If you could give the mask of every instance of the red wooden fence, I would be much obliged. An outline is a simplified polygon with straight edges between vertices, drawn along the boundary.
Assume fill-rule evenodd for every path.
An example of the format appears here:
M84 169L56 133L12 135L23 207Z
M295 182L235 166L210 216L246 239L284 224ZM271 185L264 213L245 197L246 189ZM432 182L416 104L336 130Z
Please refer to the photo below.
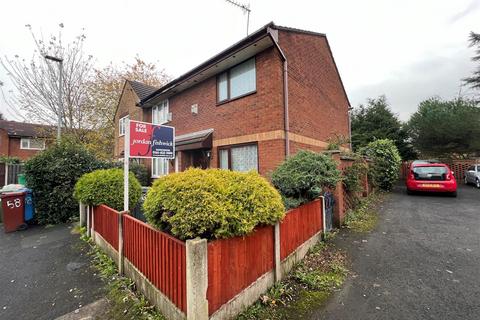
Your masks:
M118 229L118 220L119 212L105 205L101 205L93 208L94 212L94 219L93 223L95 231L101 235L114 249L118 251L118 242L119 238Z
M210 315L264 274L274 268L274 226L266 226L257 229L254 233L244 237L238 237L213 241L208 243L208 286L207 297L209 304L209 313Z
M280 224L280 256L282 261L285 258L298 247L318 232L323 229L323 221L321 200L315 200L292 210L288 211L285 217Z
M185 243L151 227L129 215L123 215L123 221L124 253L125 257L141 272L164 294L181 310L186 314L186 250Z

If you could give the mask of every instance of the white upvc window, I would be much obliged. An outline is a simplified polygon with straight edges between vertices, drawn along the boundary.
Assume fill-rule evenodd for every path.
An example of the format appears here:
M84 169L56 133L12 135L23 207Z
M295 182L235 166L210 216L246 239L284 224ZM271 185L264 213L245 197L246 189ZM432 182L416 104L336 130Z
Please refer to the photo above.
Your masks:
M167 123L169 121L168 116L169 118L169 106L168 99L161 102L156 106L152 107L152 123L155 124L159 125Z
M217 76L217 102L223 102L247 95L256 91L256 65L255 58L252 58L244 62Z
M158 158L152 158L152 178L158 178L162 176L168 175L169 171L169 163L168 159Z
M249 145L233 146L225 146L219 148L219 169L229 169L234 171L238 171L245 172L253 170L258 172L258 149L257 144L247 144Z
M25 138L21 138L20 149L33 150L44 150L45 148L45 139Z
M119 124L119 136L121 136L125 135L126 129L126 125L128 117L128 115L121 118L120 117Z

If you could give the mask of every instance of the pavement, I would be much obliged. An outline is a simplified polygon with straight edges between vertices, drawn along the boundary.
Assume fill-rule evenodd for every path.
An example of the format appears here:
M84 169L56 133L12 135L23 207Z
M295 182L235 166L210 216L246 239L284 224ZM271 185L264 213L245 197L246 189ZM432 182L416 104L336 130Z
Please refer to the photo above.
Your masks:
M398 186L380 207L379 223L376 229L368 234L356 234L352 232L341 232L335 239L337 247L345 249L350 257L352 273L341 290L335 293L324 307L314 312L312 319L372 320L377 319L423 319L476 320L480 319L480 190L473 187L461 185L456 198L434 195L407 195L403 186Z
M24 231L5 234L0 224L0 320L20 319L25 320L33 319L38 320L55 319L66 314L82 314L84 308L101 299L104 295L103 289L104 285L92 269L85 245L79 238L78 234L72 234L72 225L58 225L50 227L34 226Z

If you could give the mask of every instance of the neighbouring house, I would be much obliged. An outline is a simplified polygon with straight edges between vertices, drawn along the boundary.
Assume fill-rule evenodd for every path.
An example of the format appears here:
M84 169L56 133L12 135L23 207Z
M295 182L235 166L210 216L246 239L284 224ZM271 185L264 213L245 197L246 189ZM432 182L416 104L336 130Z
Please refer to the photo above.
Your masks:
M116 116L115 155L123 158L123 136L127 117L134 120L163 124L176 127L176 159L171 161L159 159L143 160L150 167L153 178L177 171L182 171L191 166L203 168L222 168L242 171L255 170L265 176L288 156L302 149L317 151L326 150L329 139L340 136L350 138L349 111L350 105L325 34L279 26L270 23L186 73L159 88L154 88L131 81L126 81Z
M4 120L0 120L0 156L7 157L14 157L23 160L27 160L35 155L39 152L45 149L46 143L46 138L51 127L50 126L28 123Z

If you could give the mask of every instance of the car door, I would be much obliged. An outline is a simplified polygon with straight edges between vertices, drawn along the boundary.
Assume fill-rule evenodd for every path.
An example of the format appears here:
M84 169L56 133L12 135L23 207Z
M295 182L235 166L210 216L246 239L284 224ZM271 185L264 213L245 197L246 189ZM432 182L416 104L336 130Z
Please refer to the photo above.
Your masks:
M480 165L477 165L477 168L476 173L474 179L473 183L474 182L476 182L476 179L480 179Z
M472 183L474 183L475 179L474 177L476 173L475 170L475 166L471 166L466 170L465 175L467 182Z

